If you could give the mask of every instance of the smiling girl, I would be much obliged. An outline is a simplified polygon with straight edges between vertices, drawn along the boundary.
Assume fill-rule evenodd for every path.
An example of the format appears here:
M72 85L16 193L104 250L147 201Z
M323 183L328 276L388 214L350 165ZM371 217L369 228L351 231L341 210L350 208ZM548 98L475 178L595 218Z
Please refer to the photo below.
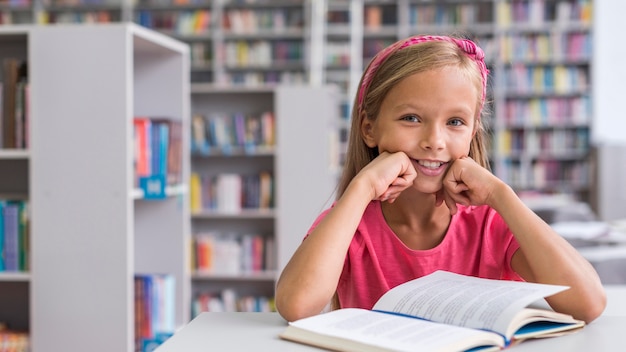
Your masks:
M493 175L488 169L483 120L488 71L485 65L483 52L473 41L446 36L416 36L399 41L380 52L370 63L362 77L353 108L348 151L336 202L319 216L283 271L276 287L276 308L286 320L291 321L320 313L332 298L334 308L358 307L370 309L382 294L401 283L441 270L485 278L535 282L570 286L568 290L546 299L553 309L589 322L600 315L606 304L605 293L595 270L582 256L523 203L509 186Z

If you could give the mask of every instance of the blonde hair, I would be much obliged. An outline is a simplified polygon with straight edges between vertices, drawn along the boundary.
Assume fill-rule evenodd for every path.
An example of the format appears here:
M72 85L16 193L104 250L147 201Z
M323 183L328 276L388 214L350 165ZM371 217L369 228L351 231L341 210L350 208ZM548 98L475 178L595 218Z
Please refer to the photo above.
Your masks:
M346 160L338 187L337 198L342 195L351 181L357 173L378 155L378 150L374 148L369 148L365 143L361 134L361 125L363 117L373 121L377 118L383 101L390 90L403 79L416 73L427 71L444 67L457 67L476 86L477 94L475 125L475 133L470 144L469 156L485 168L489 169L487 150L487 139L484 118L487 113L483 95L485 84L483 74L475 59L470 56L458 45L451 41L426 41L391 52L383 62L378 62L374 72L370 71L372 64L376 59L372 60L361 79L360 85L361 89L357 93L353 104ZM371 75L367 89L363 90L363 81L366 75Z

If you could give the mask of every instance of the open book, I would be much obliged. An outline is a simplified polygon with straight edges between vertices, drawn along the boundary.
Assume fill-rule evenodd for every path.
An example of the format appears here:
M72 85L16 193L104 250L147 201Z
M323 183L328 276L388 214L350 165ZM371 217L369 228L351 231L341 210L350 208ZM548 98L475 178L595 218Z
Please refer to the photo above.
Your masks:
M550 337L572 332L584 327L585 323L570 316L552 311L543 298L568 289L564 286L484 279L456 274L444 271L438 271L432 274L407 282L390 290L379 299L372 310L349 308L337 310L292 322L280 336L285 339L338 351L471 351L498 350L530 338Z

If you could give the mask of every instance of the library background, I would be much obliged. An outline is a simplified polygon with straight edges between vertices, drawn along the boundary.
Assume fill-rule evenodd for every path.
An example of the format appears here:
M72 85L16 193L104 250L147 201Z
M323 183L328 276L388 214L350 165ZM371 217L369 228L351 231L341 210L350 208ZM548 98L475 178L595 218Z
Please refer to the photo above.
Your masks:
M626 284L626 212L623 205L626 200L626 147L621 90L626 74L622 63L626 49L617 42L626 25L619 15L626 7L620 0L337 0L1 0L0 9L1 106L0 139L0 351L149 351L202 311L272 311L275 280L317 214L332 202L349 126L350 104L363 68L380 48L408 35L462 33L475 39L485 51L490 73L491 166L494 173L513 187L527 203L578 247L597 268L606 284Z

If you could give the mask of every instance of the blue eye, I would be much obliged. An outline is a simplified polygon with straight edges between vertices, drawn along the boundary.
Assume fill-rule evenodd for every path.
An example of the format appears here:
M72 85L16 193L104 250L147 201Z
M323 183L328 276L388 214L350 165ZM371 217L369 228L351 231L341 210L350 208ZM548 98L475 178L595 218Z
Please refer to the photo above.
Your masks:
M415 115L406 115L402 117L402 120L412 122L419 122L419 118Z
M462 119L456 118L452 118L448 123L453 126L460 126L464 125L464 121Z

